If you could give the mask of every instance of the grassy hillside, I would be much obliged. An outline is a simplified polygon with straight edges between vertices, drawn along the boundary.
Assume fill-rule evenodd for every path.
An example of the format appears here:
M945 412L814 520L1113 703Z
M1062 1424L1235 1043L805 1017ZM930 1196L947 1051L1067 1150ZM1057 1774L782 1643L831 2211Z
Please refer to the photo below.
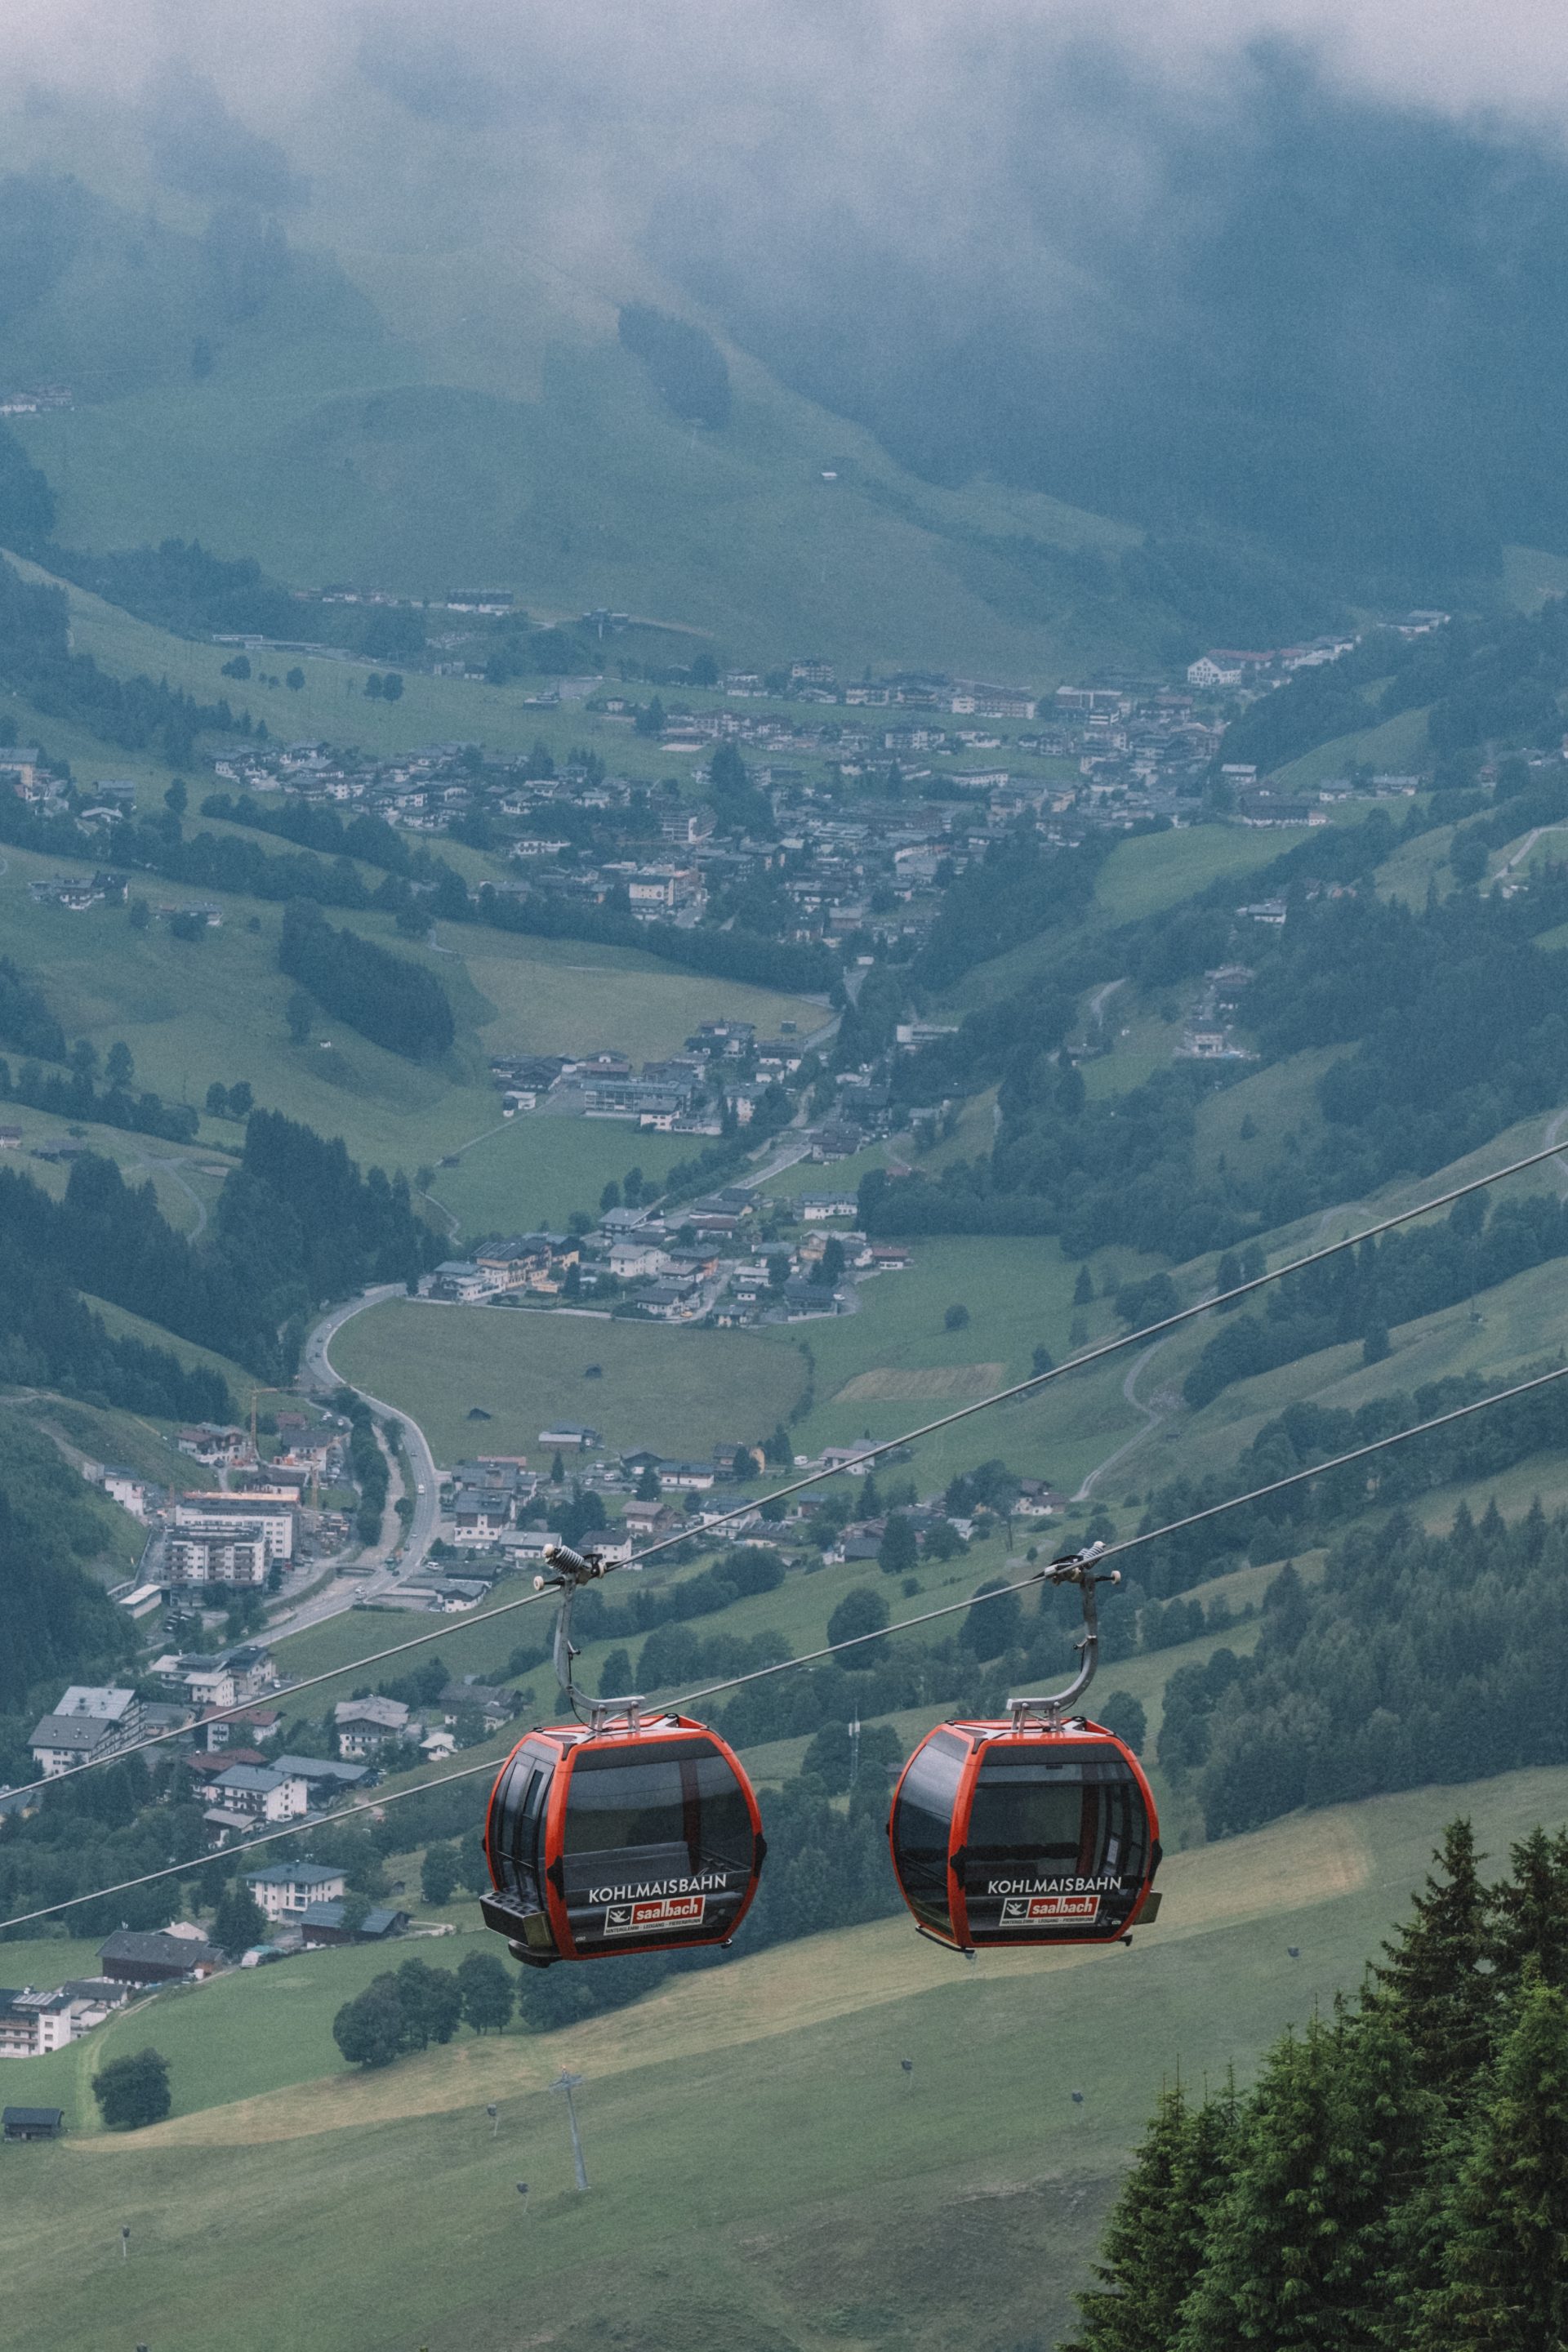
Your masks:
M347 577L427 595L466 583L502 583L546 616L606 604L680 629L710 632L735 658L776 659L821 645L844 662L924 663L1041 677L1152 652L1163 623L1152 611L1082 596L1068 573L1042 593L1036 572L1058 551L1122 548L1135 533L1043 496L935 488L902 472L865 433L784 390L757 363L730 350L734 415L722 430L696 430L671 413L616 334L621 301L671 299L646 266L614 249L541 255L518 232L510 205L456 204L449 133L435 131L423 168L409 149L427 136L359 83L298 136L316 152L312 198L289 221L294 257L245 309L226 299L207 250L207 209L158 186L126 119L71 99L43 124L15 114L6 124L12 165L75 171L100 196L63 275L9 326L0 354L8 372L74 383L78 406L20 421L26 446L58 489L63 541L96 548L193 535L224 553L255 553L275 575L309 584ZM343 205L345 170L369 173L381 202Z
M324 1954L154 2002L57 2060L13 2065L16 2096L68 2102L78 2131L58 2147L5 2149L0 2236L10 2289L0 2320L0 2346L96 2352L110 2336L255 2352L285 2337L300 2352L378 2352L390 2342L484 2352L516 2345L520 2320L567 2349L601 2341L811 2347L878 2344L931 2352L972 2345L980 2307L987 2343L1050 2342L1065 2322L1117 2172L1169 2068L1213 2079L1358 1977L1421 1874L1438 1825L1463 1806L1489 1853L1568 1805L1568 1772L1539 1772L1311 1815L1167 1864L1166 1920L1124 1953L990 1957L965 1969L893 1921L777 1948L674 1981L644 2005L557 2034L459 2042L370 2077L346 2074L330 2045L331 2012L378 1963L361 1952ZM140 2136L95 2137L83 2101L83 2063L152 2042L172 2059L176 2116ZM574 2196L563 2117L545 2087L564 2063L585 2078L578 2096L592 2193ZM449 1966L476 1938L422 1946L421 1956ZM119 2224L132 2229L130 2263L118 2253Z
M160 920L137 933L121 908L77 915L31 898L26 885L72 866L10 849L0 870L0 926L9 955L44 975L49 1002L70 1038L84 1034L102 1052L118 1038L131 1045L140 1082L171 1099L202 1103L210 1082L248 1078L259 1102L343 1139L361 1161L409 1171L458 1155L432 1189L449 1218L470 1233L560 1221L637 1161L652 1178L691 1151L689 1139L645 1137L623 1122L521 1118L505 1123L486 1066L489 1054L618 1046L643 1059L676 1050L701 1019L749 1018L768 1034L792 1018L805 1035L822 1024L821 1005L748 985L676 971L635 950L539 941L459 926L440 926L430 950L409 950L383 914L346 915L346 923L424 961L449 991L459 1023L458 1046L442 1066L413 1065L322 1015L304 1045L290 1043L285 1010L292 985L277 968L278 908L229 894L201 893L149 881L143 887L153 908L209 899L222 908L222 925L195 942L178 941ZM149 1164L175 1223L195 1220L188 1187L213 1195L200 1171L210 1155L94 1131L131 1171ZM58 1133L59 1122L9 1112L31 1139ZM203 1139L234 1147L241 1131L226 1121L205 1121Z

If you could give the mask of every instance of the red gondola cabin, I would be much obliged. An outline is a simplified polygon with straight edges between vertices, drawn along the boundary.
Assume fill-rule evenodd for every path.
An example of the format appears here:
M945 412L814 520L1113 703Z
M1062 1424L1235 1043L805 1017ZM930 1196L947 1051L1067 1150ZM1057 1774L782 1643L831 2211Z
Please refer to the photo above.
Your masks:
M491 1795L486 1823L486 1855L494 1891L480 1901L486 1924L508 1938L515 1958L529 1965L730 1942L752 1901L765 1850L756 1798L735 1755L720 1737L679 1715L643 1717L624 1699L615 1712L595 1705L590 1726L559 1726L529 1733L503 1765Z
M1056 1717L1026 1702L1014 1702L1008 1721L951 1722L933 1730L910 1757L896 1790L889 1825L893 1864L901 1893L922 1932L959 1950L1005 1946L1111 1943L1155 1915L1160 1897L1151 1890L1161 1855L1155 1802L1135 1756L1110 1731L1085 1718Z

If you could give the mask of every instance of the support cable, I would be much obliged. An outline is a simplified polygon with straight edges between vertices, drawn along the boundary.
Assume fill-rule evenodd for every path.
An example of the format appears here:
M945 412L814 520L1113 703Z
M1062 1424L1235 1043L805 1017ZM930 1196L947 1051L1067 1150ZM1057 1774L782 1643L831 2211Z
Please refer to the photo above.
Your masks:
M1246 1494L1201 1508L1164 1526L1134 1535L1094 1551L1096 1564L1303 1484L1568 1378L1567 1364L1288 1475ZM498 1759L491 1759L344 1809L304 1828L293 1824L220 1849L207 1859L174 1864L141 1876L0 1920L0 1932L174 1875L188 1875L214 1862L289 1836L308 1836L313 1828L325 1827L440 1787L500 1769ZM984 1605L986 1601L1035 1588L1049 1580L1051 1562L1016 1580L776 1664L707 1685L677 1699L658 1703L658 1712L677 1712L697 1702L841 1654L854 1648Z
M1287 1263L1135 1330L1100 1343L1045 1371L966 1404L900 1435L857 1449L856 1464L864 1464L944 1430L997 1404L1037 1392L1054 1381L1173 1330L1199 1316L1230 1305L1278 1281L1552 1159L1568 1158L1568 1144L1552 1144ZM664 1537L625 1561L605 1562L605 1574L637 1569L668 1549L757 1514L764 1504L782 1500L842 1473L842 1465L812 1471L772 1492L703 1520L700 1529ZM443 1627L283 1687L279 1696L292 1696L438 1641L458 1629ZM25 1794L178 1738L189 1726L174 1727L7 1792ZM532 1593L468 1618L462 1631L493 1621L546 1596ZM223 1721L245 1713L254 1702L247 1699L202 1717L205 1723Z

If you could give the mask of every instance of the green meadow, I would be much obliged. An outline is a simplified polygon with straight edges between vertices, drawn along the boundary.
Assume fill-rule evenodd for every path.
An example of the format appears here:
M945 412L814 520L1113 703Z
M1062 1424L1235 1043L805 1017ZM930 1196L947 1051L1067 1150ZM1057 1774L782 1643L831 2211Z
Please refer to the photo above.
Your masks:
M1166 1862L1164 1917L1124 1951L987 1956L969 1967L921 1942L901 1918L745 1954L677 1978L636 2007L548 2034L470 2035L369 2076L343 2068L330 2040L331 2013L386 1958L358 1950L318 1954L156 1999L54 2060L12 2063L7 2095L67 2105L73 2130L59 2145L0 2149L0 2252L7 2279L0 2347L94 2352L119 2341L226 2352L509 2351L525 2335L567 2347L679 2338L696 2348L896 2346L910 2352L962 2352L983 2313L987 2344L1050 2343L1068 2326L1104 2209L1163 2076L1217 2084L1233 2064L1244 2079L1266 2042L1350 1989L1419 1882L1441 1823L1463 1809L1492 1857L1538 1819L1557 1825L1568 1809L1568 1772L1543 1770L1311 1814ZM86 2074L108 2057L151 2043L171 2060L176 2113L153 2130L107 2137L95 2131ZM591 2190L574 2194L564 2115L547 2087L564 2064L584 2078L577 2096ZM440 1967L482 1940L471 1931L413 1948Z

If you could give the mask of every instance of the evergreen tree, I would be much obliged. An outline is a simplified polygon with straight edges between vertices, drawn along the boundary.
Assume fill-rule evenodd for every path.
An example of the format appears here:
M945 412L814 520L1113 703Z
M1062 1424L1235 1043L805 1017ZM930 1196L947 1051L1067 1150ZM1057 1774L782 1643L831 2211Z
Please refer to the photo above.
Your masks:
M907 1517L902 1512L894 1512L888 1518L879 1551L879 1563L885 1575L904 1576L912 1570L918 1559L918 1539Z
M1568 2000L1560 1987L1546 1982L1531 1968L1512 2030L1503 2044L1493 2079L1479 2110L1449 2209L1442 2285L1424 2300L1412 2352L1557 2352L1568 2338Z
M213 1940L223 1952L234 1958L263 1939L267 1925L264 1914L250 1891L242 1881L235 1880L226 1885L216 1907L212 1933Z
M1568 1837L1560 1832L1553 1840L1539 1826L1510 1850L1513 1877L1494 1890L1498 1917L1496 1958L1500 1978L1517 1983L1531 1962L1544 1982L1559 1987L1568 1983Z
M1325 2028L1315 2021L1303 2037L1289 2036L1274 2052L1249 2102L1238 2139L1236 2175L1215 2216L1203 2271L1184 2310L1176 2352L1359 2352L1376 2344L1388 2308L1386 2209L1392 2175L1409 2167L1416 2109L1401 2079L1409 2059L1397 2036L1366 2026Z
M1097 2274L1102 2285L1078 2297L1083 2322L1079 2340L1062 2352L1169 2352L1205 2252L1209 2218L1223 2183L1235 2116L1228 2101L1191 2112L1180 2084L1164 2092L1110 2222Z
M1443 1875L1428 1874L1425 1892L1414 1897L1414 1917L1397 1930L1395 1942L1384 1945L1385 1962L1375 1965L1371 2005L1384 2011L1412 2045L1417 2080L1451 2101L1464 2095L1490 2053L1498 1986L1491 1969L1491 1895L1481 1881L1473 1832L1468 1820L1458 1819L1449 1825L1434 1857Z

